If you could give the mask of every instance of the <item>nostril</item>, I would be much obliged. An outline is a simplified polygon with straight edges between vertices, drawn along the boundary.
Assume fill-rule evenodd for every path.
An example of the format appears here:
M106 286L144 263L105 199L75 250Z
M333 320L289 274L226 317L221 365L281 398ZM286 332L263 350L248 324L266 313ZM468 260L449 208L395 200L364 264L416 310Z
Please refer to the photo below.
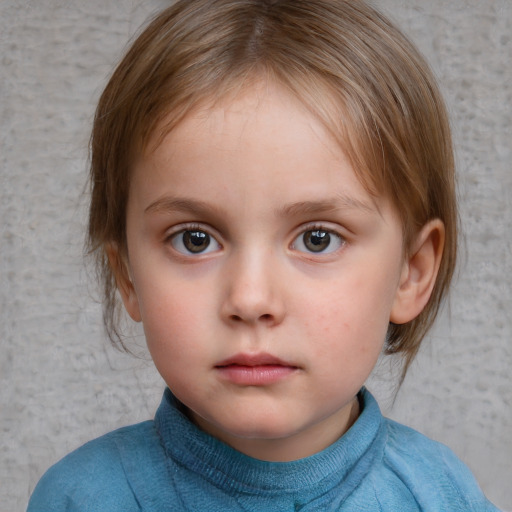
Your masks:
M268 323L272 322L274 318L272 314L264 314L259 316L256 320L257 322ZM248 318L246 319L242 316L234 314L229 317L231 321L236 323L247 322L247 321L251 322L251 319Z

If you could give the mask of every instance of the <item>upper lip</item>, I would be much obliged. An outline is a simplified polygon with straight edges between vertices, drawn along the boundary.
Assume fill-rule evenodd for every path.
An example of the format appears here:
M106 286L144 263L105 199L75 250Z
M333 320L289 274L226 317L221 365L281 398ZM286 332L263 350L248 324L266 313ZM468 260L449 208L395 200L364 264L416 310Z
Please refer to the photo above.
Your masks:
M247 354L249 353L240 353L219 362L214 366L219 367L223 367L233 365L253 367L258 366L271 365L293 367L297 365L284 361L277 357L267 353Z

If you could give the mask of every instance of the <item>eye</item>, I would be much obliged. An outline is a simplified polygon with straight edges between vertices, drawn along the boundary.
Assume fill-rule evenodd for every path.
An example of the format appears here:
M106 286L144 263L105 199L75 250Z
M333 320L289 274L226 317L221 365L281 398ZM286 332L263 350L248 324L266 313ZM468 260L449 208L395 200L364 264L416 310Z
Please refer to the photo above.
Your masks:
M185 255L206 254L220 249L220 244L208 233L199 229L189 229L177 232L170 237L170 242L173 248L180 253Z
M328 254L334 252L343 246L344 242L343 238L335 232L320 228L315 228L303 232L293 241L292 246L293 249L303 252L319 254L317 253Z

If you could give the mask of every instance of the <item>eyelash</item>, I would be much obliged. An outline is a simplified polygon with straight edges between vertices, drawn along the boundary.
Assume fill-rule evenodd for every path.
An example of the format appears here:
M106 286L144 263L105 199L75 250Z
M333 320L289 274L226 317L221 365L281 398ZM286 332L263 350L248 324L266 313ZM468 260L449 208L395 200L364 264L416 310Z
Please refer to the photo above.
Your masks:
M193 257L197 257L214 252L222 248L222 246L215 236L211 234L210 230L198 224L191 224L182 226L166 236L165 242L171 245L175 251L184 256ZM311 224L313 225L303 226L295 237L290 245L291 249L308 255L319 256L327 255L335 252L343 248L346 243L345 238L340 234L334 230L328 228L321 224ZM187 232L189 236L188 240L183 238ZM194 238L189 234L197 234ZM333 249L331 246L333 241L335 242ZM308 239L305 237L310 234ZM212 240L214 243L212 248Z
M218 242L217 237L211 234L209 230L202 226L197 224L191 224L189 225L181 226L181 228L167 235L165 239L165 242L171 245L173 249L182 255L192 257L198 257L205 254L208 254L222 248L221 244ZM207 243L206 247L202 250L195 251L185 246L187 241L182 238L187 233L203 234L202 241ZM201 243L194 243L191 237L188 242L192 242L192 246L195 246L199 249L201 249ZM217 247L210 250L211 241L214 241ZM195 241L201 242L201 237L195 237L200 239Z
M290 247L295 250L314 256L321 256L331 254L343 248L347 242L345 238L340 233L321 224L313 224L311 225L301 227L300 231L296 237L294 238ZM322 233L326 235L322 236L316 236L317 244L315 244L321 249L316 251L308 249L306 245L307 243L303 238L309 233ZM321 248L321 241L326 240L329 245L326 247L327 251ZM302 243L306 250L297 249L297 242ZM330 249L330 246L333 239L337 242L334 248ZM308 241L311 242L312 238Z

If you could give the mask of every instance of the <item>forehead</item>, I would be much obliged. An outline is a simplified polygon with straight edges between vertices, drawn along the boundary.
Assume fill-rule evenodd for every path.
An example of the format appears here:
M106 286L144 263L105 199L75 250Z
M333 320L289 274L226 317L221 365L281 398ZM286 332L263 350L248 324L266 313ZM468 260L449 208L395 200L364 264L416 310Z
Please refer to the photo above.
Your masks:
M378 210L382 199L368 194L353 169L349 160L339 143L319 119L315 116L291 93L284 88L268 82L260 82L251 87L215 102L204 103L192 110L170 130L168 122L153 142L152 147L135 167L134 188L145 187L149 178L160 185L153 187L151 202L159 205L158 191L162 190L163 203L167 205L165 197L170 195L186 197L199 192L210 195L223 194L226 189L233 194L243 195L246 202L261 200L265 196L275 196L274 209L276 205L299 204L313 210L329 209L335 203L370 210Z
M345 155L342 149L319 120L292 94L283 87L272 82L258 81L231 93L215 98L208 98L193 105L181 119L176 120L172 112L155 130L144 153L143 158L161 158L171 160L177 163L177 159L200 159L203 166L209 166L213 161L226 156L241 156L257 158L262 151L270 152L276 157L286 153L288 158L299 161L302 153L313 144L318 144L334 158L345 160Z
M277 100L263 121L266 125L258 127L263 131L274 130L276 135L281 135L286 123L292 124L295 117L300 124L306 122L310 131L307 137L314 137L325 146L326 151L333 152L349 160L359 180L368 193L376 198L382 195L385 188L379 181L380 172L374 172L376 165L366 161L366 155L371 153L375 157L375 151L368 147L370 141L365 141L346 112L344 102L333 93L326 85L315 82L307 84L291 79L282 81L271 78L265 73L258 73L250 76L230 78L225 82L218 84L216 91L206 95L192 96L188 103L166 109L160 119L150 131L150 135L139 151L139 155L146 157L155 151L164 141L172 143L177 137L177 131L180 137L188 137L190 143L198 127L211 137L221 134L224 127L238 118L243 121L239 124L240 143L242 144L248 118L256 122L262 118L263 107L270 104L271 100ZM282 137L276 137L275 151L284 150ZM299 148L303 145L300 140L291 141L295 132L291 132L288 143ZM273 123L268 123L270 117Z
M249 149L251 144L264 143L266 148L278 154L291 149L298 155L308 142L313 140L339 159L345 157L342 149L322 123L293 95L282 87L269 82L260 82L244 89L233 95L228 95L214 101L201 103L190 111L174 128L166 131L165 144L178 149L183 144L193 145L199 150L198 139L205 138L208 147L218 143L234 151Z

